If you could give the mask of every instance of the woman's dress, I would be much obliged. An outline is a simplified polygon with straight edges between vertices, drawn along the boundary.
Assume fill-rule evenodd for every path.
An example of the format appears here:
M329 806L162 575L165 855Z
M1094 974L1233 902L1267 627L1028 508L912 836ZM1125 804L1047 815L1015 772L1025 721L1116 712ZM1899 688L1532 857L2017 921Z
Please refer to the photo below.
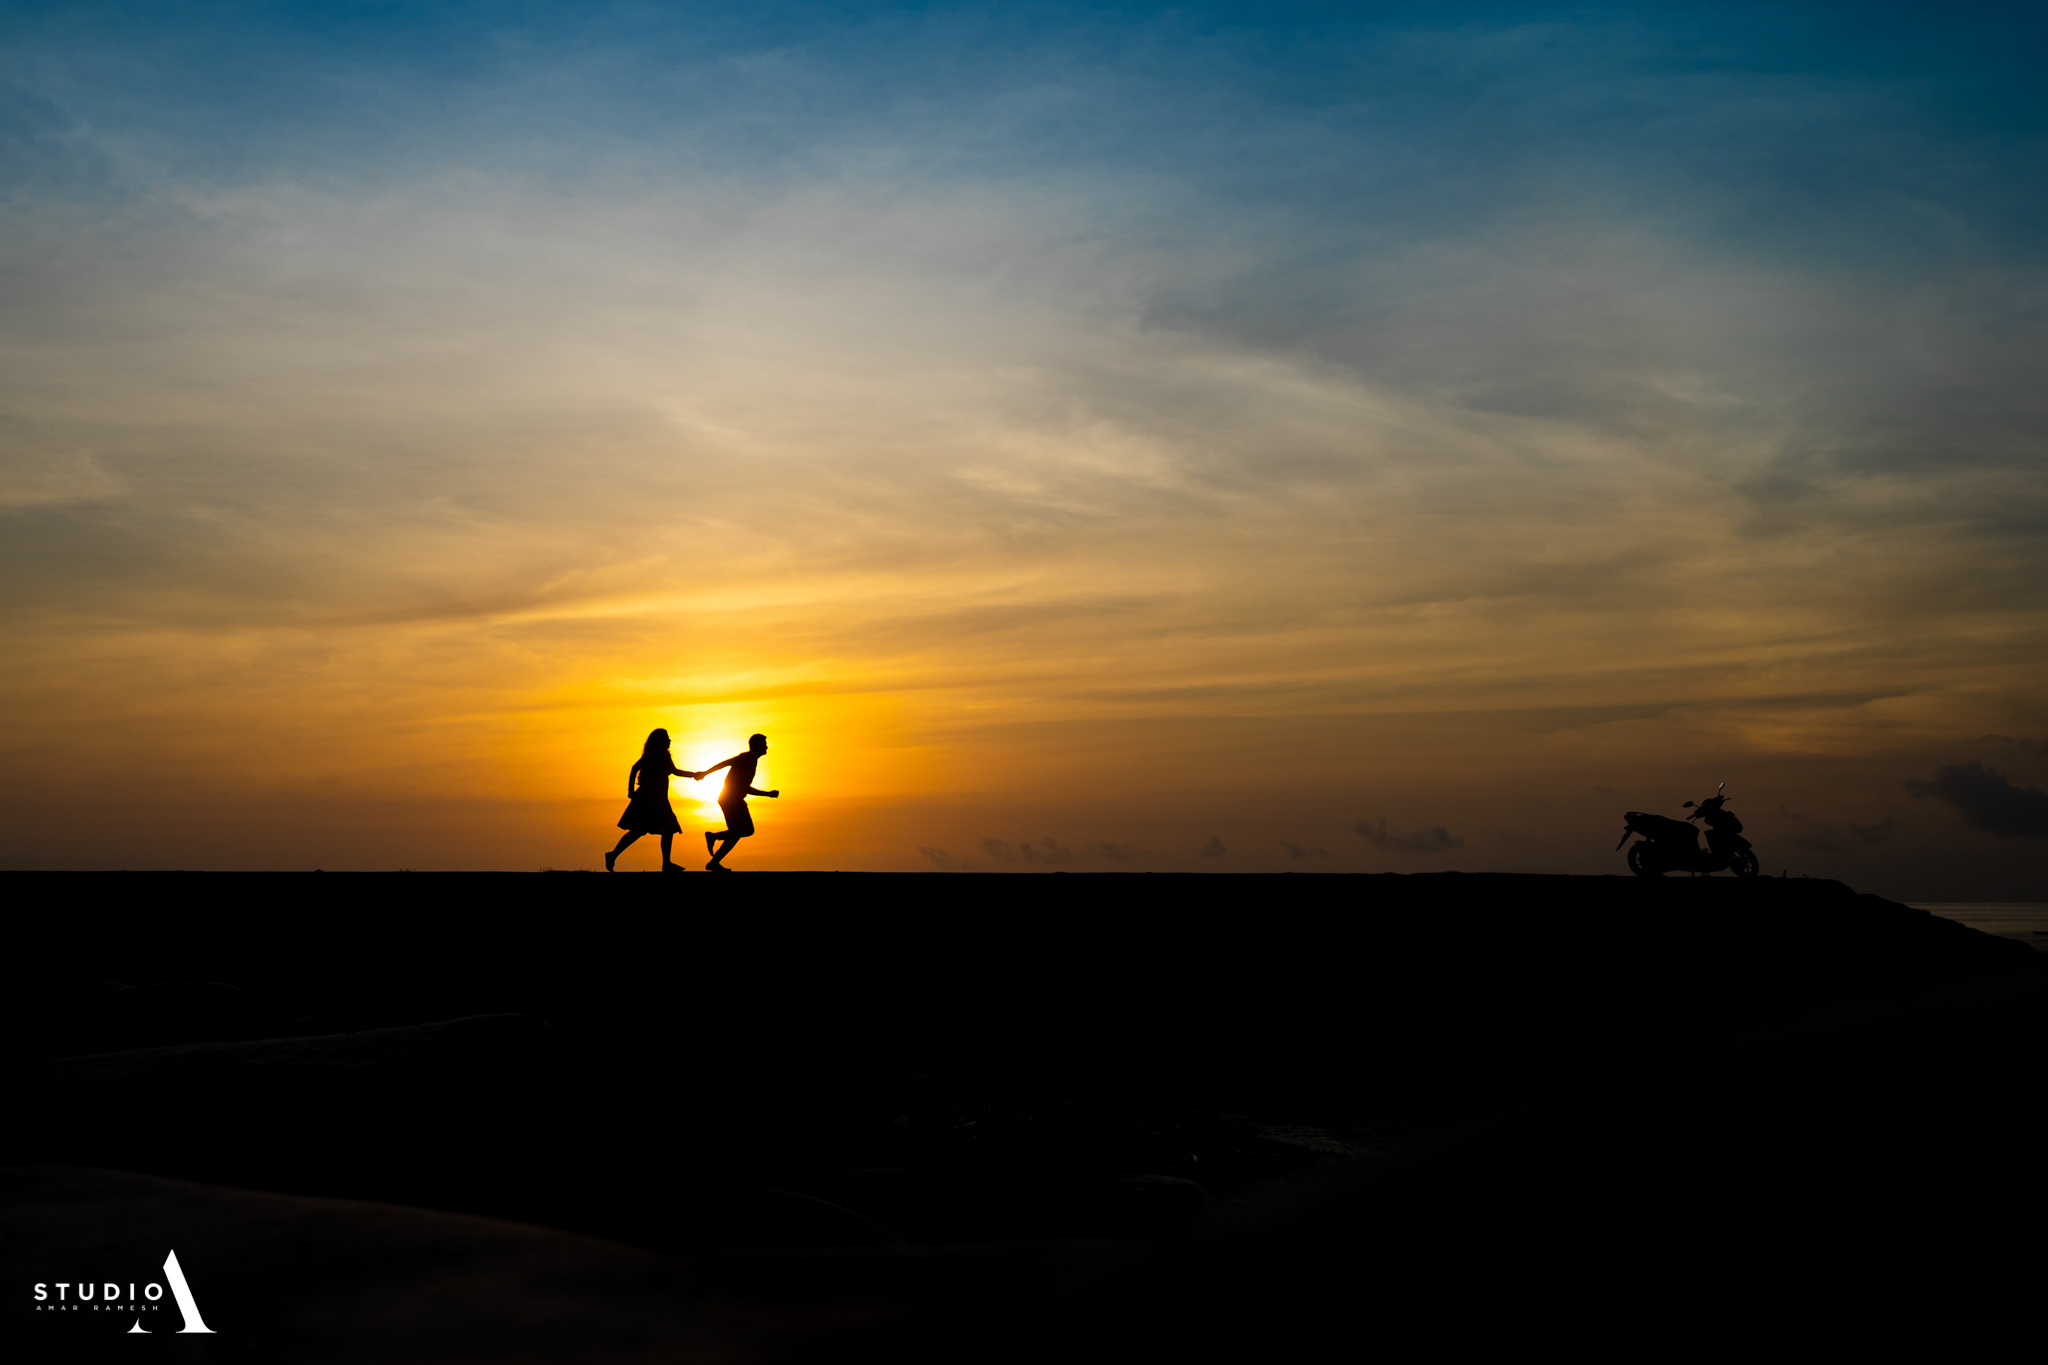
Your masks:
M668 799L668 776L681 773L665 755L660 758L646 758L634 766L638 779L627 807L617 823L618 827L629 832L644 834L677 834L681 828Z

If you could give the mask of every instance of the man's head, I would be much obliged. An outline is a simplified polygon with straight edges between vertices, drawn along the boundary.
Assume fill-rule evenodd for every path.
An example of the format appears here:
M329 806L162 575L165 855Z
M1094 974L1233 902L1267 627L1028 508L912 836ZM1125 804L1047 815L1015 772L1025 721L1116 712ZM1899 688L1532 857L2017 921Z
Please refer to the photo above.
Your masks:
M758 755L768 751L768 742L765 735L757 733L750 736L749 747L751 752Z

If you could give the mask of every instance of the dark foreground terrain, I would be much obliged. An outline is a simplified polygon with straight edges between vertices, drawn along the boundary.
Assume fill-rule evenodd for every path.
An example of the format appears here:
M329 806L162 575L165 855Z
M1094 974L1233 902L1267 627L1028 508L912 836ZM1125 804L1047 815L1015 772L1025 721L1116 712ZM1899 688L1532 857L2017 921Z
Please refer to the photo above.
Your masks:
M1481 876L267 875L17 874L7 877L6 1121L0 1191L9 1339L51 1359L262 1361L1271 1360L1544 1348L1646 1357L1699 1346L1830 1350L1927 1334L1948 1354L2029 1318L2043 1228L2048 956L1829 882ZM130 1312L127 1286L162 1280L173 1249L213 1336L183 1335L171 1300Z

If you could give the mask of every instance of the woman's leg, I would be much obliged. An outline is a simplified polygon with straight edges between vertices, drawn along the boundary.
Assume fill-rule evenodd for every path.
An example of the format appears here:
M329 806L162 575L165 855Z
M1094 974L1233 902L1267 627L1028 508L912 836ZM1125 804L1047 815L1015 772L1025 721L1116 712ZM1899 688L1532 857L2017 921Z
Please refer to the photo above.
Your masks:
M662 856L663 871L675 867L672 858L672 851L673 833L662 833L659 837Z
M606 871L613 871L616 858L640 837L641 832L635 831L629 831L621 837L614 849L605 855ZM664 854L666 859L666 848Z

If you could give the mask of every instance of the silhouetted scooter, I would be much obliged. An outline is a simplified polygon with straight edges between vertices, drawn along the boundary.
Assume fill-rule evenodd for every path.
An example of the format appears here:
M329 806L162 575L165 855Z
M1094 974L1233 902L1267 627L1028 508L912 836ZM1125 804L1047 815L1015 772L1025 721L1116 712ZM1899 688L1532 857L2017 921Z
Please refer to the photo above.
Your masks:
M1700 875L1730 869L1739 877L1757 877L1761 867L1750 842L1741 836L1742 822L1725 808L1724 782L1713 797L1697 804L1688 800L1683 807L1696 809L1686 820L1676 820L1649 813L1625 812L1625 830L1617 850L1634 834L1642 839L1630 847L1627 856L1628 865L1637 876L1659 876L1675 870ZM1703 818L1707 826L1706 849L1700 847L1699 831L1689 821Z

